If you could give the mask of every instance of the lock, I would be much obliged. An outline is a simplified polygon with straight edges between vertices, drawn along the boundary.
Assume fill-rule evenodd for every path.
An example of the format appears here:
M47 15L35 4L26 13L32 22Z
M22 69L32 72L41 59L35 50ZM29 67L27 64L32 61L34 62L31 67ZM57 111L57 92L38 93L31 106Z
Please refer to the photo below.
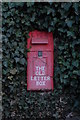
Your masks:
M27 90L37 90L35 91L43 90L41 91L46 90L53 90L53 70L54 66L53 68L54 62L53 60L54 56L54 48L53 35L50 31L49 33L47 32L43 32L35 30L35 31L30 32L29 34L30 38L27 39L27 49L30 48L31 45L30 53L29 51L27 54L27 59L28 57L27 62Z

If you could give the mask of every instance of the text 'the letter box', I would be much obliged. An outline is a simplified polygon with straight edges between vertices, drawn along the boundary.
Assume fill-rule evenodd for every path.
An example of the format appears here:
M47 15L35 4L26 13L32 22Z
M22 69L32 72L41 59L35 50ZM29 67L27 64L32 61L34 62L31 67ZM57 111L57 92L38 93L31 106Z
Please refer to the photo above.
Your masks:
M30 38L28 39L27 40L27 49L30 49L30 52L27 53L27 64L28 62L27 67L27 90L53 90L53 56L54 58L53 53L53 49L54 51L53 46L54 48L53 41L53 35L50 31L50 33L46 32L41 32L36 30L34 31L29 33Z

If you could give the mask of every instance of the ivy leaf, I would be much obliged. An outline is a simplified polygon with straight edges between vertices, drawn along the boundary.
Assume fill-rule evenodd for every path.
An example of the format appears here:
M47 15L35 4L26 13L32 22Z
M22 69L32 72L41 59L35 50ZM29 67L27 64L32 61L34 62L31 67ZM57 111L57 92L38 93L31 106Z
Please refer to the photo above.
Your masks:
M8 62L7 61L3 61L3 65L4 67L8 67Z
M29 20L32 22L36 21L35 20L35 14L33 14L32 18Z
M32 2L29 1L31 0L27 1L27 7L30 7L34 5L34 0L30 1Z
M4 70L3 68L3 75L6 75L8 72L8 70Z
M75 74L80 76L80 70L73 70L73 74Z
M72 53L73 58L76 58L76 54L77 53L73 52Z
M64 10L68 11L72 4L73 3L64 3L60 6L63 8L64 8Z
M75 12L78 16L78 3L74 3L73 6L75 10Z
M76 34L72 31L67 31L67 36L69 36L74 37L75 35Z
M62 29L64 28L58 28L58 32L59 31L63 33L66 31Z
M49 15L52 11L53 10L49 8L47 12L47 15Z
M68 75L64 75L64 78L68 78Z
M49 27L48 30L48 32L51 32L53 28L51 27Z
M14 58L16 62L16 63L20 61L20 58L16 57Z
M13 79L13 76L8 76L8 79L11 80Z
M15 75L17 71L17 69L15 68L11 70L10 69L10 73L13 75Z
M79 106L79 101L77 100L75 100L75 102L73 106L74 109Z
M77 59L76 61L72 61L72 65L76 67L80 66L79 65L79 61Z
M72 20L66 20L66 23L68 27L72 27L72 24L75 22Z
M59 46L59 50L64 50L65 49L64 46Z
M26 63L25 58L21 58L20 63L20 64L24 65Z
M15 4L13 3L9 3L8 5L10 9L15 7Z

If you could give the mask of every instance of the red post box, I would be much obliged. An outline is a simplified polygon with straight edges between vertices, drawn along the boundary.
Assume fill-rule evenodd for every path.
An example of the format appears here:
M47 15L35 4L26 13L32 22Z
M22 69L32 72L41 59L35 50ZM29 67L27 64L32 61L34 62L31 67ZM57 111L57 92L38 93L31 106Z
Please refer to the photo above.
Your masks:
M28 62L27 67L27 90L53 90L53 56L54 58L53 53L54 48L53 41L53 36L51 32L50 33L46 32L41 32L36 30L34 31L29 33L30 38L27 41L27 48L30 49L30 52L27 53L27 64Z

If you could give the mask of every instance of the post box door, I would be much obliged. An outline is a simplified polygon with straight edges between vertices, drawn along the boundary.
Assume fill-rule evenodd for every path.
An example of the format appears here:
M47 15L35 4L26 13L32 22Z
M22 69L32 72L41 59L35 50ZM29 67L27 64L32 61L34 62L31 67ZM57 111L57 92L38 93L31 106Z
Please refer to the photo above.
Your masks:
M28 71L30 71L26 74L28 74L27 77L28 75L27 82L28 80L27 85L28 85L27 88L29 90L44 90L44 89L48 90L53 89L53 76L52 78L53 74L53 63L52 65L53 61L52 62L53 58L53 54L50 52L41 51L38 51L34 52L30 52L28 56Z

